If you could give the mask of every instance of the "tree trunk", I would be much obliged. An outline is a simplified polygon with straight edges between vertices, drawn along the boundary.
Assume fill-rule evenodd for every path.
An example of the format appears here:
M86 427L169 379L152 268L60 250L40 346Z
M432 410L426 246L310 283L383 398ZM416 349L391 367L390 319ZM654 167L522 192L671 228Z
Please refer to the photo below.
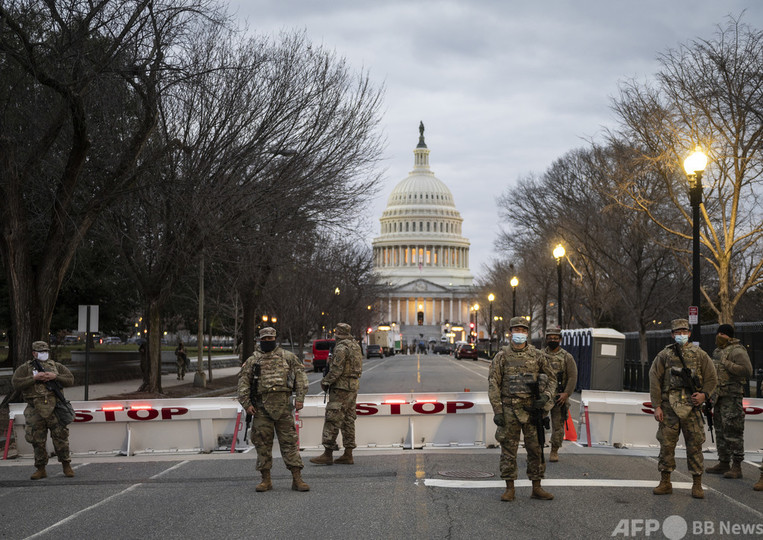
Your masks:
M257 307L257 303L253 292L241 293L242 307L242 360L245 361L254 353L255 333L257 322L257 317L256 313Z
M158 299L151 299L149 302L148 312L149 316L148 328L149 332L148 346L149 368L149 386L148 391L154 393L162 393L161 378L161 316L160 307Z

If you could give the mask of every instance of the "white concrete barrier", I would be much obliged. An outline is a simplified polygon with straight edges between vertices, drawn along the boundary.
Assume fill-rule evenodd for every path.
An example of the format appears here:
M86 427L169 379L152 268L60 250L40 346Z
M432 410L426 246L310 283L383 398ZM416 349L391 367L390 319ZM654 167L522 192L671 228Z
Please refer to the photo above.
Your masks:
M243 443L244 422L241 407L234 398L188 398L182 399L109 400L105 401L73 401L72 405L76 412L75 421L69 425L70 449L74 455L129 455L160 452L197 453L229 448L235 432L239 444ZM10 404L10 417L13 421L13 429L19 454L24 457L32 455L32 447L25 439L24 403ZM48 445L52 451L52 445L48 437Z
M357 447L384 447L421 448L425 446L460 447L465 446L496 446L495 427L492 421L493 412L485 392L452 392L454 393L406 394L359 394L357 402L356 441ZM321 436L325 413L325 406L322 396L308 396L303 409L300 413L300 444L302 448L321 448Z
M650 397L648 393L583 390L581 397L581 427L578 440L585 443L590 436L591 445L658 446L656 435L658 425L653 416ZM744 439L746 451L754 452L763 450L763 399L743 398L743 404L746 413ZM705 425L706 442L703 448L716 450ZM585 410L587 406L588 413L588 423L586 423ZM684 441L681 437L679 444Z
M196 453L230 449L235 438L234 450L244 450L250 443L244 440L245 414L235 398L186 398L178 399L83 401L71 402L77 414L75 421L69 426L71 451L76 455L130 455L150 453ZM426 446L458 447L489 446L496 445L492 410L485 392L478 393L390 394L360 394L357 403L356 442L359 447L386 447L419 448ZM325 413L323 396L307 396L304 409L298 412L298 424L301 448L321 448L321 437ZM26 404L11 404L10 415L19 454L24 457L32 456L32 447L24 438L25 423L23 413Z

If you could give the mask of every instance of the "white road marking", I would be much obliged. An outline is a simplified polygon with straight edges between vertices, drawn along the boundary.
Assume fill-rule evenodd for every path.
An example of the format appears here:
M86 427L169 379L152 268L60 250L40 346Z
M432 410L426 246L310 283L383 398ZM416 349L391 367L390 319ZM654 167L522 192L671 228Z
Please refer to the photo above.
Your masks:
M487 370L488 366L482 366L480 363L475 365L485 368L485 372L479 372L463 364L463 361L458 361L454 359L451 359L451 362L454 362L458 366L476 375L485 377L487 380Z
M122 495L133 491L142 485L142 483L136 483L121 491L75 513L28 537L27 540L41 536L54 529L73 520L79 516L91 510L101 506L110 501ZM175 465L151 477L152 480L161 476L190 462L186 460Z
M543 479L542 484L546 487L552 486L561 487L583 487L654 488L659 482L655 480L606 479ZM498 488L505 487L505 480L499 480L482 481L472 480L424 479L424 485L432 487L463 488ZM674 489L691 489L693 482L671 482ZM515 480L514 487L531 487L533 483L529 480Z
M711 487L707 486L703 484L704 489L712 492L717 494L728 501L739 507L752 513L756 515L760 518L763 518L763 513L750 507L735 499ZM650 457L647 459L655 464L658 464L658 460L652 457ZM677 484L674 482L671 483L675 486Z

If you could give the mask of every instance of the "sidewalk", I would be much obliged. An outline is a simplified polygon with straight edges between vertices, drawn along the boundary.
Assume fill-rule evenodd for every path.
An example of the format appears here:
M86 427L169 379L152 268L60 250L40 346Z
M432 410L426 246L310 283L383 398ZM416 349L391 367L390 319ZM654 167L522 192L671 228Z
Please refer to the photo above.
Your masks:
M97 400L106 396L111 396L136 392L142 383L141 379L134 379L107 383L90 384L88 388L88 396L90 400ZM189 371L186 375L184 380L177 380L176 373L163 374L161 378L162 389L166 392L170 388L186 385L192 385L194 380L195 371ZM220 379L237 376L241 367L228 367L226 368L213 368L213 381ZM72 401L84 401L85 387L83 385L70 387L64 390L66 398ZM199 394L203 394L207 390L204 388L197 388ZM203 372L208 375L207 370Z
M135 393L142 383L142 379L130 379L115 382L88 384L88 400L97 400L107 396ZM177 373L170 373L162 374L161 381L163 391L166 392L170 389L182 386L192 386L194 380L195 370L186 373L185 380L177 380ZM237 376L241 367L236 367L213 368L213 382ZM84 401L85 385L77 385L63 389L67 399L71 401ZM197 395L206 393L210 390L206 388L195 388L193 392L189 390L189 395ZM230 385L235 386L235 380L230 380ZM0 401L6 396L0 394ZM208 372L206 368L204 372L208 378Z

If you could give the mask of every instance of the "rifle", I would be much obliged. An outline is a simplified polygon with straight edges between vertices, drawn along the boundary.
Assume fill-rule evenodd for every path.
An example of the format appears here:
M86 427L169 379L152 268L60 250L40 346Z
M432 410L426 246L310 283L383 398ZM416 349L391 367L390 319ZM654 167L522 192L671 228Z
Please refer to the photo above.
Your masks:
M324 377L329 373L331 361L333 360L333 350L331 350L328 355L328 357L325 365L322 372L323 377ZM326 403L327 395L330 388L330 384L328 389L324 391L324 404Z
M258 383L261 373L261 365L255 362L254 367L252 379L250 383L250 400L252 405L255 406L257 391L258 387ZM244 441L246 441L247 431L249 430L253 417L253 415L247 412L245 420L246 425L244 435Z
M698 375L692 375L690 370L686 365L683 357L682 346L677 343L673 345L675 352L682 364L681 375L683 386L692 393L703 393L699 380ZM700 418L704 424L703 413L707 421L708 428L711 436L711 441L714 442L713 427L713 421L712 402L709 396L705 394L706 398L704 403L699 406Z
M560 410L562 425L564 426L566 422L569 409L569 404L567 400L560 406ZM564 392L564 385L558 382L556 393L558 395Z
M545 430L550 428L549 417L545 415L545 411L531 407L524 407L530 414L531 423L535 426L537 434L538 442L540 447L541 463L545 463L544 451L545 443ZM537 380L527 384L531 391L531 394L534 401L540 399L539 383Z

